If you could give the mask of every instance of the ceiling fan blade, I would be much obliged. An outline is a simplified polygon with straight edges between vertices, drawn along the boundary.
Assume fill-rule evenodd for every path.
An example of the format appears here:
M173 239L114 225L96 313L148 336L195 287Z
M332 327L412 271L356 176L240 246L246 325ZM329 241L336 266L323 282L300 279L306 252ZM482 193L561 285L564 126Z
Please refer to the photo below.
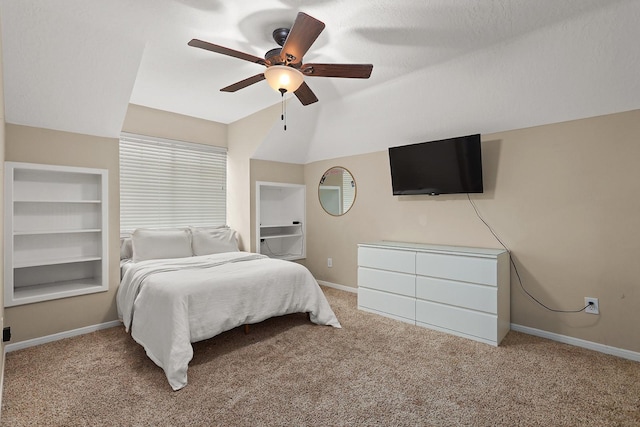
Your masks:
M195 47L229 56L237 58L251 62L256 63L263 65L267 65L266 61L262 58L249 54L245 53L221 46L197 39L193 39L187 43L190 46Z
M295 21L282 48L281 54L281 58L285 64L297 64L301 63L303 57L325 27L324 23L302 12L299 12Z
M304 81L302 84L294 93L296 96L304 106L317 102L319 100L316 96Z
M366 79L370 77L373 68L373 64L313 64L311 63L302 65L300 71L306 76L330 77L347 78L361 78Z
M265 77L263 73L258 74L238 82L221 89L220 90L224 92L234 92L261 81L265 79Z

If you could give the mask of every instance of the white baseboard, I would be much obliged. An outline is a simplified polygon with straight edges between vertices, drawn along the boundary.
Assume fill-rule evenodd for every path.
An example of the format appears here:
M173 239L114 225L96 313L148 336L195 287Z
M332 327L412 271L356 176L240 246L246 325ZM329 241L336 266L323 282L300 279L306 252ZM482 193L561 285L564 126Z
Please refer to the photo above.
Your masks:
M588 349L595 351L620 357L626 359L640 362L640 353L628 350L597 343L533 328L511 323L510 326L511 330L528 334ZM123 324L118 320L85 327L41 337L5 345L5 353L19 350L67 338L81 335L113 327L121 326ZM357 288L346 286L324 281L318 281L319 284L325 286L353 293L357 293ZM3 373L0 373L0 381L3 381Z
M559 334L511 323L510 326L511 330L549 339L555 341L588 349L595 351L620 357L626 359L640 362L640 353L629 350L618 348ZM357 293L357 288L346 286L325 281L317 280L320 285L329 287L353 293Z
M0 373L0 421L1 423L2 411L2 401L4 385L4 370L6 359L6 353L4 352L3 351L1 357L3 358L2 369Z
M584 348L608 354L635 361L640 361L640 353L624 349L609 346L559 334L520 325L511 323L511 330L528 334Z
M357 293L357 288L352 287L333 283L325 281L317 280L317 281L320 285L329 287L349 292L353 293Z
M511 330L549 339L555 341L588 349L620 357L626 359L640 362L640 353L624 349L609 346L555 333L511 323L510 326ZM317 280L320 285L329 287L353 293L357 293L357 288L337 284L325 281Z
M51 342L67 338L81 335L101 330L122 325L121 321L118 320L80 328L50 335L5 345L5 352L10 352Z

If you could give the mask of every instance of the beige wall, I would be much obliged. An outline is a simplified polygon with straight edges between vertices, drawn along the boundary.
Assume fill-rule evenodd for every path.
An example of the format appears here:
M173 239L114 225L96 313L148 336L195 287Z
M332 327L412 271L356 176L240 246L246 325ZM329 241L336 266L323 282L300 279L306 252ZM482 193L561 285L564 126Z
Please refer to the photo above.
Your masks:
M640 110L630 112L482 136L485 193L471 196L481 214L511 251L526 289L551 308L566 310L583 308L585 296L599 298L601 315L555 313L545 309L526 296L512 271L511 292L511 318L513 323L637 352L640 348L637 326L640 322L639 262L640 250L640 171ZM357 246L359 242L390 240L497 248L501 246L477 216L466 195L392 197L387 151L306 164L305 181L307 185L307 265L317 279L353 287L357 286ZM353 173L357 186L357 197L354 207L343 217L333 217L323 211L317 199L317 184L325 170L336 165L345 167ZM333 268L327 268L326 257L333 257Z
M12 327L12 343L115 320L117 319L115 296L119 281L119 172L118 139L98 137L16 125L6 124L6 161L12 161L108 169L109 176L109 291L93 294L17 306L5 309L5 324Z
M252 200L251 196L255 185L251 180L251 165L250 158L273 126L274 121L279 117L277 112L280 106L276 105L237 121L229 125L228 136L227 205L227 219L228 225L238 231L241 237L241 249L248 250L255 247L252 242L256 239L252 231Z
M483 136L485 194L471 195L481 214L511 250L526 288L552 308L567 309L581 308L585 296L600 298L601 316L553 313L532 302L522 291L516 279L512 278L512 319L513 323L639 352L640 341L634 327L640 320L635 308L640 302L637 282L640 272L636 259L640 251L640 200L636 197L640 188L640 174L635 167L640 154L640 110L624 113ZM307 265L319 280L356 287L357 243L383 239L487 247L501 246L476 215L465 195L392 197L386 151L300 165L248 159L273 125L274 115L269 109L228 126L229 172L228 223L242 233L245 247L255 248L255 181L307 183ZM110 172L110 288L109 292L7 308L4 324L12 326L15 342L116 319L115 296L118 280L119 213L118 140L33 128L8 124L6 128L6 160L103 168ZM356 179L357 191L355 206L341 218L324 213L317 198L318 181L326 169L336 165L348 168ZM152 123L172 118L171 113L154 115L154 110L133 106L125 124L125 131L209 144L224 138L224 124L205 124L195 135L187 120L185 136L162 131ZM333 268L326 268L326 257L333 257Z
M227 125L220 123L159 110L133 104L129 104L122 131L130 133L204 144L227 147Z

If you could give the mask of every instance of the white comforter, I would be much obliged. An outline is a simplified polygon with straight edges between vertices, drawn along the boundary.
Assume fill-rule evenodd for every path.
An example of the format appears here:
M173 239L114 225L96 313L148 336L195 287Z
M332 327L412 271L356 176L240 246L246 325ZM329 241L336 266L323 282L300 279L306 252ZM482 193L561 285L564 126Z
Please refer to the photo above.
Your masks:
M122 279L117 296L118 314L135 341L144 347L148 356L163 369L172 388L177 390L187 385L187 366L193 355L191 343L210 338L220 333L244 324L257 323L271 317L300 312L308 312L313 323L341 327L317 282L304 266L292 262L268 258L263 255L241 252L230 252L221 254L175 259L151 260L123 265Z

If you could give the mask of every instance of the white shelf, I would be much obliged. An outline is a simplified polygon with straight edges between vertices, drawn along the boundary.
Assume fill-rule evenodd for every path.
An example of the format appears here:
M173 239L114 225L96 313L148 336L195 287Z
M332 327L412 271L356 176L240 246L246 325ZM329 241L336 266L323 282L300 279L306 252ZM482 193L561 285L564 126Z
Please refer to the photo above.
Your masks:
M302 237L302 233L297 233L293 234L286 234L266 235L261 235L261 239L276 239L289 238L293 238Z
M265 254L267 255L271 258L285 260L289 260L291 261L301 259L299 255L271 255Z
M92 278L88 279L80 279L62 282L44 283L36 285L26 286L16 288L14 292L14 300L21 304L40 301L46 296L49 299L61 298L100 291L101 287L101 280L98 278Z
M284 225L260 225L260 239L272 239L293 238L297 238L303 236L301 224L288 224Z
M66 264L86 262L98 261L103 258L96 256L88 256L86 257L74 257L54 259L42 260L37 260L37 259L21 262L14 262L14 268L24 268L40 266L44 266Z
M4 272L5 290L5 307L104 291L108 291L108 170L12 162L5 162L5 243L5 268Z
M256 252L261 253L273 258L291 260L302 259L306 257L305 228L305 195L306 187L301 184L296 184L269 182L256 182Z
M88 229L66 230L39 230L19 231L17 230L13 232L14 236L40 235L55 234L63 234L86 233L99 233L103 230L99 229Z

